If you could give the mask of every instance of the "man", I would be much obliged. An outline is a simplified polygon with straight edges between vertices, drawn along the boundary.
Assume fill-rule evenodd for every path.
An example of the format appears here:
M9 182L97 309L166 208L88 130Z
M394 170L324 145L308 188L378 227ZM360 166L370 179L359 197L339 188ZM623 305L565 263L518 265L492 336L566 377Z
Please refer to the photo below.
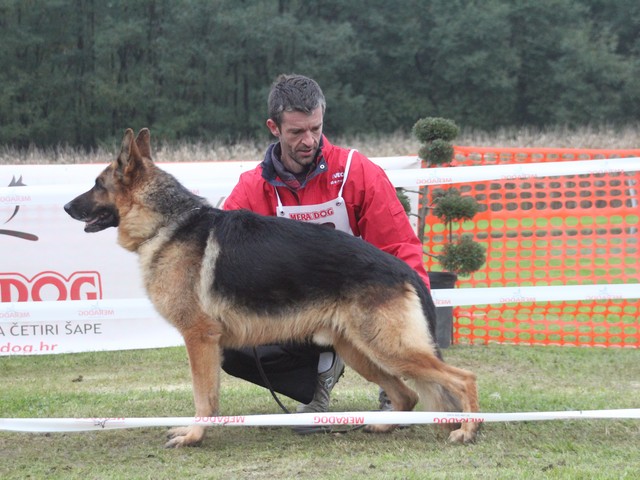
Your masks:
M269 146L263 162L254 169L241 175L239 182L225 202L224 209L247 209L263 215L278 216L323 224L354 235L407 262L420 276L429 288L429 280L423 265L422 247L396 194L395 189L382 169L358 152L332 145L323 134L323 121L326 104L322 90L314 80L300 75L280 75L272 86L268 100L268 118L266 125L278 141ZM330 349L306 343L264 346L255 349L261 364L256 363L253 349L225 350L223 367L228 373L267 387L302 402L297 412L323 412L328 411L330 392L344 371L344 362ZM381 409L390 411L391 405L382 390L380 396ZM298 429L299 433L310 433L321 430L316 428ZM269 384L265 384L259 371L260 367L264 369ZM286 252L265 252L265 255L286 255Z

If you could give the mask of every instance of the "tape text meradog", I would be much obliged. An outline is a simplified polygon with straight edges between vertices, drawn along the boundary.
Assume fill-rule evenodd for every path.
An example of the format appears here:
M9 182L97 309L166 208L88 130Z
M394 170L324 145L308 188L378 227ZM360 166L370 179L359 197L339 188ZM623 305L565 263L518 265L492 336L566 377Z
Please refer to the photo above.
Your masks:
M365 421L364 417L346 416L313 416L313 424L341 425L364 425Z
M195 423L216 424L244 424L246 420L246 416L214 416L212 417L195 417Z
M484 423L485 419L481 417L443 417L445 418L434 417L434 424L457 423Z

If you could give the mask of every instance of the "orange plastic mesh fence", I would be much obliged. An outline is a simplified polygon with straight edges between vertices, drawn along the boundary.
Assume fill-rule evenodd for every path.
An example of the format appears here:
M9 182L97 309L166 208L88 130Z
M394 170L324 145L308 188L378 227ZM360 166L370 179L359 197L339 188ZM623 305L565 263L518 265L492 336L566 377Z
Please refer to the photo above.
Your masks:
M640 282L639 229L640 172L604 171L592 174L537 178L522 178L453 185L467 195L473 195L483 207L473 220L454 227L454 232L470 234L487 248L487 263L480 271L458 280L458 288L636 283ZM622 347L640 348L640 299L620 299L608 294L604 287L601 295L588 301L544 302L524 302L519 297L515 303L454 308L454 343L471 344L496 343ZM532 163L627 157L640 157L640 150L604 150L455 147L455 158L451 165L470 165ZM444 226L432 215L425 220L425 251L438 254L444 242ZM435 258L425 256L427 270L438 271L442 269ZM429 197L436 188L429 188Z

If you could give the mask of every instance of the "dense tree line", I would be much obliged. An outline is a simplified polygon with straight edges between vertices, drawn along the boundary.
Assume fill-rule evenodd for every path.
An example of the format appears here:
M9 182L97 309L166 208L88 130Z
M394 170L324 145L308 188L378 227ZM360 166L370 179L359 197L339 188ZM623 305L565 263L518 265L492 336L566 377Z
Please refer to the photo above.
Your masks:
M462 126L490 130L505 125L532 126L638 122L640 107L640 2L633 0L301 0L0 0L0 143L22 146L66 143L90 148L120 135L125 127L150 126L156 136L171 139L241 138L265 134L266 96L275 75L284 72L306 73L319 81L329 101L326 130L332 133L385 132L410 129L418 118L435 115L450 118Z

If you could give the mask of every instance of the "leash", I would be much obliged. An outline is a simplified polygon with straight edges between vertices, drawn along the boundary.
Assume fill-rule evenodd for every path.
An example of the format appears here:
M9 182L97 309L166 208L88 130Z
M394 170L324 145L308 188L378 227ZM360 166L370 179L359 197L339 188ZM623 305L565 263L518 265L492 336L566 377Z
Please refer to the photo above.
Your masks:
M268 389L276 402L284 412L288 414L291 413L284 405L276 394L262 366L256 347L253 347L253 352L256 363L257 368L262 379L265 385Z
M285 414L292 414L281 401L274 390L264 370L255 346L252 348L257 368L262 380L276 402ZM364 428L364 425L357 425L355 426L347 426L339 427L335 426L327 427L327 429L322 431L322 433L347 433ZM308 433L298 432L303 435L311 434L320 432L310 430Z

